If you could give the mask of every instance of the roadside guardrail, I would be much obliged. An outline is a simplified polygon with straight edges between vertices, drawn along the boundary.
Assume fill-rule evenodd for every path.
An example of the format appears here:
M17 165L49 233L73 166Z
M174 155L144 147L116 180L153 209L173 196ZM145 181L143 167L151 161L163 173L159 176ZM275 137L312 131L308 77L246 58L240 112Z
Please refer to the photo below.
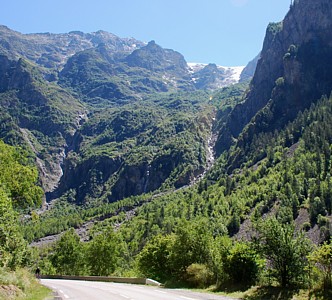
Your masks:
M121 283L138 284L147 285L158 286L162 286L162 284L152 279L146 278L138 278L120 277L98 276L80 276L58 275L41 275L40 277L43 279L57 279L72 280L93 281L110 282Z

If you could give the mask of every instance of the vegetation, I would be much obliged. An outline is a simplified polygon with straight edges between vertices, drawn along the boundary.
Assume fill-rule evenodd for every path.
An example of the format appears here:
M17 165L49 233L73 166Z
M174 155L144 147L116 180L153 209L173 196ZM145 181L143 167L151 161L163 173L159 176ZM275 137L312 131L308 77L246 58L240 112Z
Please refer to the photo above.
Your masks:
M202 287L214 284L221 289L234 285L241 289L257 284L292 288L309 287L313 284L320 285L328 292L331 285L329 216L331 212L329 188L330 174L331 109L332 99L324 98L302 114L279 133L272 135L262 134L255 138L250 155L241 169L235 170L230 176L222 171L232 153L224 154L205 179L196 186L170 193L135 197L111 204L103 204L99 207L78 207L70 203L65 210L62 201L44 216L31 215L30 225L45 229L53 214L54 220L77 219L75 227L96 216L110 216L95 226L89 242L83 243L73 229L67 232L49 249L42 250L40 264L45 272L65 274L118 275L133 274L152 277L170 285L184 285ZM13 257L3 260L11 269L28 261L27 249L17 224L17 220L6 217L7 212L12 218L15 214L10 199L14 199L10 188L5 188L2 195L3 214L6 228L13 227L13 232L8 239L15 244L15 249L2 248ZM300 229L295 230L298 216L304 211L308 212L306 232L317 225L320 229L319 240L326 243L309 254L313 246ZM252 242L236 240L241 236L239 231L244 221L253 224L249 229L253 237ZM12 160L20 167L27 167L14 160L17 156L21 163L28 163L15 148L2 144L5 154L15 153ZM126 222L126 214L120 210L127 205L128 210L136 209L136 216ZM3 186L11 187L10 180L15 176L7 176ZM268 212L274 216L262 221L260 216ZM26 203L17 201L18 207L26 207ZM114 225L122 223L118 231L114 232ZM35 183L35 176L27 177L32 179L31 186ZM35 234L33 229L29 237L34 238ZM61 210L63 215L62 219L58 214ZM32 204L37 201L28 201Z
M13 269L24 264L26 254L27 246L20 229L18 225L18 215L14 208L19 209L25 208L29 206L41 205L41 198L43 193L40 187L36 185L37 179L37 173L36 169L30 166L26 158L21 151L5 144L0 140L0 247L1 267L6 267Z
M60 73L49 83L40 68L23 59L13 62L2 56L0 99L0 136L6 142L23 147L17 149L0 141L0 270L6 274L14 271L18 277L22 267L31 268L37 263L46 274L144 276L151 277L171 286L206 288L212 285L216 291L240 291L243 299L292 299L295 294L304 293L307 297L327 298L331 296L332 276L331 240L332 190L332 96L321 95L330 90L329 73L317 71L322 64L321 57L330 58L329 47L313 47L315 41L282 47L288 53L282 54L285 73L279 72L277 78L270 78L272 90L263 92L272 98L259 112L254 108L255 102L243 102L244 95L259 96L259 92L247 91L248 83L234 85L215 92L195 91L194 84L186 76L186 65L181 55L163 49L152 42L129 55L123 52L114 54L104 45L80 52L71 57ZM265 48L283 29L285 23L270 23ZM52 201L42 210L38 210L43 196L34 162L43 174L40 183ZM27 245L45 236L55 235L53 243L34 248ZM232 110L253 113L253 120L231 114ZM235 127L237 121L246 123L244 129ZM212 157L213 143L219 157ZM173 69L168 64L173 60L178 62ZM249 87L259 86L259 80Z
M48 289L40 287L36 280L27 269L21 269L31 264L31 254L26 241L24 240L22 231L19 225L19 216L18 212L29 207L35 207L40 205L43 192L41 188L37 185L37 170L29 164L29 160L22 149L18 149L8 145L0 141L0 299L43 299L51 293Z
M306 276L307 257L311 249L309 241L304 235L303 233L295 233L293 226L286 224L280 224L276 218L271 218L264 222L259 227L259 236L257 245L262 254L271 265L271 276L279 283L281 287L293 286L300 285L301 282L305 281L304 277Z
M324 289L329 290L329 217L331 213L330 180L331 106L331 100L325 97L309 109L300 113L296 119L279 132L259 134L248 148L234 147L231 152L223 154L205 178L196 185L179 191L131 197L115 203L87 203L82 206L76 206L75 201L67 202L75 193L68 193L64 199L56 202L50 210L41 215L31 213L30 219L22 220L25 237L30 241L43 236L64 231L68 228L77 227L91 220L100 220L91 233L90 241L84 244L74 230L67 231L52 247L33 254L45 272L66 274L117 275L133 274L152 277L168 284L185 284L201 288L215 283L221 290L230 285L246 287L256 284L272 284L290 287L306 287L321 282ZM25 208L40 203L41 191L36 186L36 172L29 168L29 160L19 151L2 143L3 163L1 200L6 228L13 228L12 235L5 237L15 244L15 252L6 241L2 247L9 256L3 260L9 268L28 263L28 252L20 231L14 210ZM119 141L134 138L127 135L138 126L137 132L153 130L152 123L165 119L165 114L151 110L150 114L137 110L133 116L133 121L124 114L124 110L114 110L114 118L121 118L125 124L123 131L109 132L109 140ZM305 235L295 230L297 217L305 211L308 215L305 230L309 233L315 225L320 228L319 240L326 243L308 256L311 245ZM244 221L252 224L249 230L253 236L257 229L258 235L252 242L238 241ZM238 150L244 158L241 169L234 169L231 175L226 174L227 166ZM29 180L22 190L15 190L15 178L9 171L25 169L21 173L26 175L18 180ZM164 102L163 98L152 100L173 108L173 100L179 105L192 105L174 95ZM106 124L113 119L105 117L104 121L91 119L96 129L104 131L115 126ZM275 216L261 224L261 215L268 212ZM86 139L86 146L101 143L99 139ZM176 118L175 132L179 126L187 126L188 119L182 123ZM148 120L145 124L135 122L135 114L140 118ZM128 219L126 213L134 210L136 215ZM113 232L115 224L121 224L117 232ZM317 273L314 268L323 268L323 272ZM85 152L87 158L94 155ZM230 239L227 235L238 238ZM160 126L161 131L167 127Z
M91 241L80 247L86 258L84 267L78 269L86 274L134 274L152 277L170 285L186 284L190 286L202 287L215 284L222 290L229 286L248 287L254 284L278 286L285 288L308 288L313 285L327 287L330 277L328 256L330 237L329 227L330 203L329 189L330 173L331 110L332 100L325 97L309 109L300 113L297 118L278 133L260 135L255 138L250 155L240 169L236 169L230 176L224 171L231 153L222 155L216 164L203 180L196 185L176 192L151 195L138 196L112 204L127 207L127 211L135 210L135 216L128 219L126 212L117 212L95 225ZM104 265L103 261L91 262L88 257L97 257L91 253L108 253L104 247L112 249L114 262ZM305 234L317 226L320 230L316 238L325 244L312 253L313 246ZM243 234L242 228L246 222L246 234L250 235L252 241L239 241ZM46 269L52 262L52 256L45 255L43 263ZM101 206L105 210L99 212L105 216L112 206ZM61 266L52 264L52 272L59 272ZM297 219L303 216L306 218L303 227ZM260 217L267 213L272 215L264 221ZM117 231L113 232L115 224L122 224ZM97 208L91 208L91 216L97 212ZM83 211L76 210L77 216L83 216ZM56 243L72 240L67 238ZM81 243L76 236L76 243ZM315 271L322 268L323 272Z
M45 287L40 285L31 273L26 269L19 269L14 272L6 270L2 268L0 270L0 299L3 300L40 300L51 299L52 293L49 289Z

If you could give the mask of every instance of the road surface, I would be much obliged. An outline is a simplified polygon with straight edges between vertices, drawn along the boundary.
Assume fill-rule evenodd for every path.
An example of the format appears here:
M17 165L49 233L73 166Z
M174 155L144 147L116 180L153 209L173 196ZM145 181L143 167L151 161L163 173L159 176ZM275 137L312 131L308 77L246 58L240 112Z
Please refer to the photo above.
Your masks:
M234 298L230 298L217 295L209 294L197 293L184 290L172 289L167 289L156 287L137 285L114 283L83 281L68 280L42 279L41 283L46 286L57 292L59 296L55 299L71 300L117 300L234 300Z

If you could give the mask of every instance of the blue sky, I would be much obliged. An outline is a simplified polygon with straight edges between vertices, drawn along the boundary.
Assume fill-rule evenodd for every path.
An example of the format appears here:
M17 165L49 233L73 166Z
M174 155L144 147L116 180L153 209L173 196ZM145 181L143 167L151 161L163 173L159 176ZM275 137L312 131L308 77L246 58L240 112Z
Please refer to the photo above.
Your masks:
M85 32L92 32L100 30L108 31L122 37L132 37L146 42L153 40L164 48L171 48L183 54L188 62L215 63L226 66L244 65L258 54L262 46L266 28L269 22L281 21L289 10L290 0L55 0L3 0L0 12L0 23L20 32L25 33L47 32L62 33L77 30Z

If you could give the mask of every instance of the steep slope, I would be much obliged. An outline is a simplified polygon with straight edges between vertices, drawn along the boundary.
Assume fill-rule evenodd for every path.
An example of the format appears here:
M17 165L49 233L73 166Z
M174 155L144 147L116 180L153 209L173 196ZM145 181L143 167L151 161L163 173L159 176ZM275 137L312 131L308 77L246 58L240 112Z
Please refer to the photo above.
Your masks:
M242 71L240 75L240 82L245 82L249 80L251 80L254 75L255 71L256 70L258 61L260 57L260 52L255 58L248 63Z
M155 95L148 99L117 107L99 110L90 115L89 120L78 130L77 135L79 141L77 148L70 151L64 165L64 174L61 180L59 187L51 197L57 197L69 192L73 195L78 203L85 203L97 199L109 202L113 202L128 197L154 191L160 188L164 190L189 184L194 177L203 172L207 162L207 145L214 114L213 107L208 104L209 96L206 92L194 93L179 93L162 96Z
M283 126L289 121L294 119L298 112L306 108L323 95L329 95L332 87L332 51L331 47L332 33L332 3L327 0L314 1L302 0L295 1L283 22L272 24L268 26L262 51L250 89L243 102L235 107L228 119L218 138L216 149L218 154L228 149L235 139L239 139L238 144L243 145L250 143L255 135L263 131L272 131ZM232 168L237 167L244 157L236 159ZM243 133L239 136L247 124L249 124ZM255 118L249 123L255 115Z
M62 174L61 164L64 159L66 150L70 147L74 140L75 132L79 128L81 120L85 118L85 110L78 100L66 91L55 85L50 84L44 80L37 67L22 59L15 61L11 61L5 56L0 55L0 60L0 101L1 111L0 113L1 125L0 137L9 143L19 145L25 144L25 147L31 151L35 157L37 165L40 171L42 184L45 191L52 191L57 185Z

